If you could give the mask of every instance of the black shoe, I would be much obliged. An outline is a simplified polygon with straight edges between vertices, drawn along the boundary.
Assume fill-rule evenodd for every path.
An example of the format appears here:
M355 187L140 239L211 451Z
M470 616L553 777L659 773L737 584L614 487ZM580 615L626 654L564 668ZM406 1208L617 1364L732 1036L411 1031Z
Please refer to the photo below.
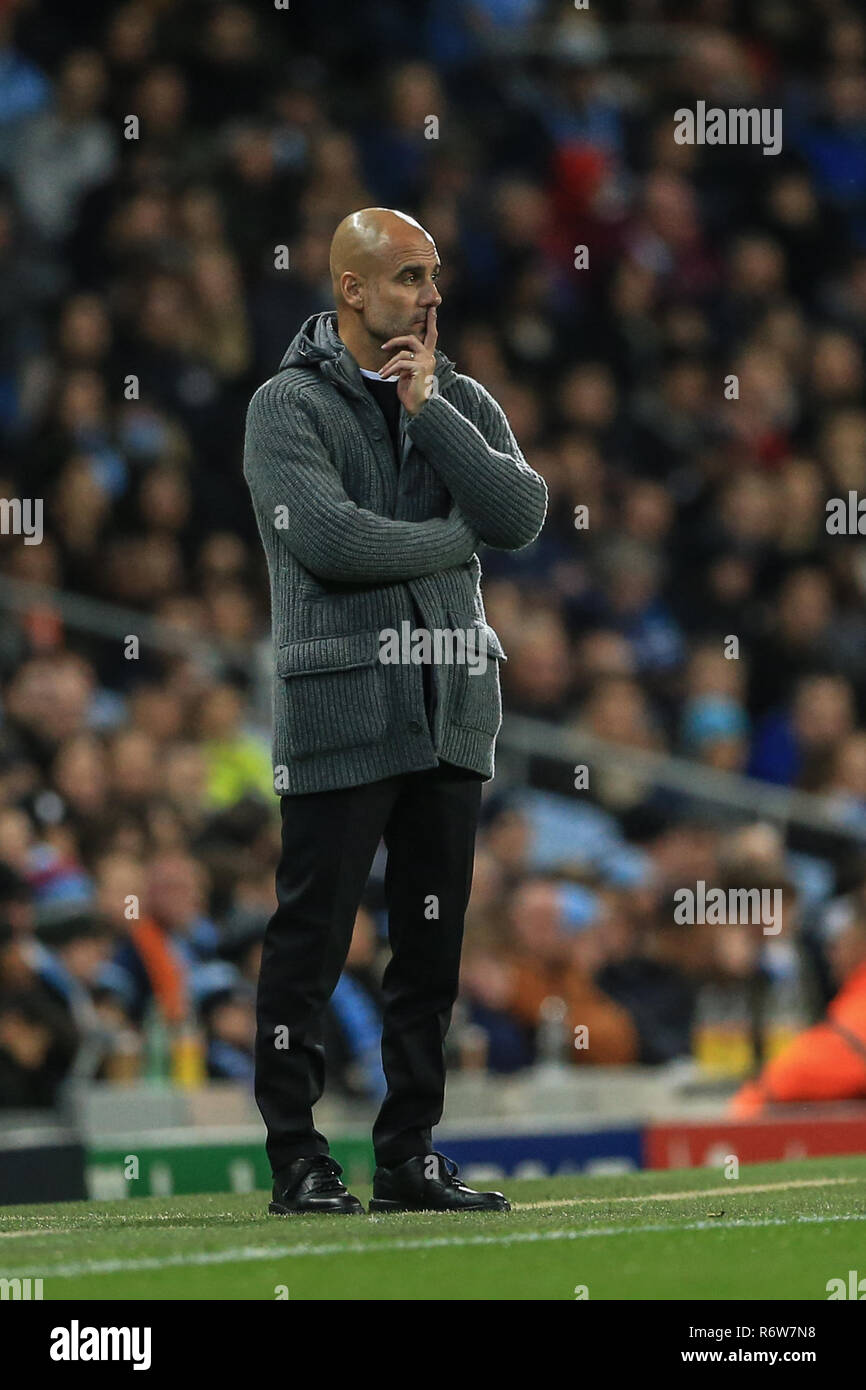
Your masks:
M273 1184L273 1200L269 1203L268 1213L281 1215L314 1213L333 1214L364 1214L364 1208L358 1199L349 1192L340 1180L341 1166L328 1154L296 1159L285 1167Z
M374 1175L373 1196L369 1205L369 1213L420 1211L511 1211L510 1204L501 1192L476 1192L457 1179L457 1165L441 1153L435 1152L428 1155L415 1156L395 1168L377 1167Z

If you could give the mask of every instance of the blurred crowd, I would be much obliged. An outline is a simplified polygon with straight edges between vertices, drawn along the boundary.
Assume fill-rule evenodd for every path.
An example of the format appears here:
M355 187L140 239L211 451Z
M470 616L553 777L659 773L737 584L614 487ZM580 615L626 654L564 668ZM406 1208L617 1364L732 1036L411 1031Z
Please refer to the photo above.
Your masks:
M240 464L245 407L307 315L332 305L327 254L334 227L352 209L378 204L408 211L433 233L442 260L440 346L496 396L551 498L543 535L522 553L481 550L486 611L510 658L502 669L505 709L695 765L695 797L660 792L638 774L597 776L576 793L570 769L537 762L525 787L488 786L467 930L463 992L449 1043L455 1064L508 1072L554 1057L577 1065L672 1062L698 1054L721 1071L746 1071L823 1007L866 958L861 900L866 879L866 555L859 535L827 532L827 501L866 492L866 17L845 0L783 0L755 7L730 0L616 0L584 10L540 0L382 0L289 7L205 0L3 0L0 4L0 498L44 498L44 540L0 533L0 585L31 582L33 601L5 611L0 643L0 1106L51 1104L66 1075L251 1078L256 962L272 899L280 827L257 675L268 665L268 581ZM335 1081L350 1095L381 1090L376 1038L385 921L378 861L357 924L351 960L328 1014L326 1045ZM702 770L728 771L826 797L830 830L797 836L723 812L700 797ZM785 885L785 930L676 927L670 893L698 879L737 886ZM697 103L783 110L783 149L676 144L673 112ZM133 626L123 642L64 618L50 591L121 606ZM171 645L146 640L152 620Z

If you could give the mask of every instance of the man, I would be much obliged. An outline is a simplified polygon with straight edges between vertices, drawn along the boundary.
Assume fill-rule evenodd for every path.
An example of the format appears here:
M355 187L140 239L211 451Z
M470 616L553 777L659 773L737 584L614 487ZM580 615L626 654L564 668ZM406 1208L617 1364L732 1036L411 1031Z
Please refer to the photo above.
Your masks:
M364 1211L346 1187L310 1112L325 1088L321 1018L344 965L360 900L381 838L388 852L385 886L392 955L383 978L382 1061L388 1088L372 1132L377 1165L370 1211L510 1209L502 1193L475 1193L456 1179L456 1165L430 1147L444 1102L444 1042L457 989L464 914L469 894L482 782L493 777L495 738L502 720L498 662L507 658L483 611L477 544L516 551L536 539L547 511L546 485L524 460L502 411L481 384L460 374L436 346L439 262L434 241L414 219L396 211L372 207L349 215L335 231L329 258L336 309L310 316L292 343L277 374L255 392L248 411L244 468L269 566L275 660L274 786L281 793L282 853L276 876L278 906L266 930L257 1000L256 1098L267 1127L267 1150L275 1180L271 1213ZM386 633L427 632L439 660L381 660ZM464 633L454 661L431 638ZM466 650L481 658L470 671Z
M839 989L827 1008L826 1018L801 1032L764 1066L757 1078L743 1084L727 1105L729 1117L748 1120L784 1103L848 1101L866 1099L866 906L859 894L850 899L842 899L835 905L825 925L826 948L831 970Z

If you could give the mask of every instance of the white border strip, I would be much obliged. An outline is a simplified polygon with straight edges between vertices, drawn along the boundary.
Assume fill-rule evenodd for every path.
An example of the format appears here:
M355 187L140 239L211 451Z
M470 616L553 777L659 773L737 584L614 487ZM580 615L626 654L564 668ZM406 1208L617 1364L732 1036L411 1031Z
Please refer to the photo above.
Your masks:
M664 1234L680 1231L701 1232L748 1228L793 1227L800 1225L866 1221L866 1212L824 1216L812 1215L783 1218L735 1219L726 1221L702 1220L689 1223L560 1230L545 1232L520 1232L498 1235L452 1236L374 1241L367 1244L356 1242L336 1242L324 1245L302 1244L287 1246L242 1247L211 1252L198 1252L128 1260L94 1261L52 1266L43 1262L39 1267L7 1268L5 1277L71 1278L164 1269L320 1256L369 1254L480 1246L496 1246L631 1235ZM386 1216L372 1219L390 1221L395 1218Z

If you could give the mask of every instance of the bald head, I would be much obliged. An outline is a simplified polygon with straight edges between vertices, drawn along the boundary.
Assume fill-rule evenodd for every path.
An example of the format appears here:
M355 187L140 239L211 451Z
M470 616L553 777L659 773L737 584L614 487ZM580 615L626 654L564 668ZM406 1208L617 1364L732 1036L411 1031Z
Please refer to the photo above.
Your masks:
M329 264L340 335L362 366L381 366L384 360L379 344L398 335L423 333L427 310L442 303L436 284L440 263L433 238L414 218L397 210L375 207L352 212L338 225L331 242Z
M332 239L330 250L330 272L336 307L340 308L342 297L341 278L346 271L366 278L376 274L396 251L398 258L402 249L417 246L419 239L428 244L435 254L435 245L432 238L414 218L395 210L374 207L360 210L349 215L339 224Z

